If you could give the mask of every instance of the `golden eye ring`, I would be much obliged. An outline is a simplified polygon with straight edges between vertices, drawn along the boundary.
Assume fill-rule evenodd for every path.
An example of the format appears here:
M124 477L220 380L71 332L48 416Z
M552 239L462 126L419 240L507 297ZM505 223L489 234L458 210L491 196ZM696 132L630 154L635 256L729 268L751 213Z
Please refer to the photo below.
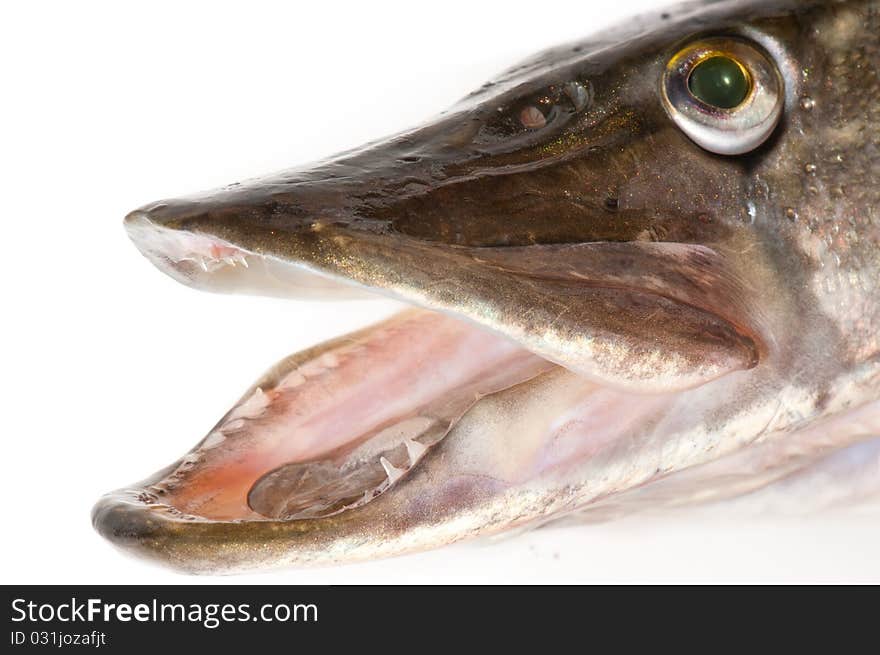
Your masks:
M675 124L691 139L706 150L723 155L738 155L754 150L768 139L781 119L785 96L783 79L771 57L756 44L737 37L717 37L694 41L677 51L665 66L661 88L664 107Z

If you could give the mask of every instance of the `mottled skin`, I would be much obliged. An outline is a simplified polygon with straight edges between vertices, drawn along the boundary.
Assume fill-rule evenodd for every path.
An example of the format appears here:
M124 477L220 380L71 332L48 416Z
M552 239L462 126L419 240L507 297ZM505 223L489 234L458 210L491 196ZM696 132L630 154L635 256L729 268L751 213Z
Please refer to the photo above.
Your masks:
M542 53L474 93L436 122L314 166L242 183L204 196L149 205L127 219L215 236L248 251L305 263L316 270L372 287L421 305L456 313L509 336L565 368L481 401L406 481L363 507L324 519L243 524L184 521L145 512L131 491L109 496L96 507L95 522L100 532L123 545L187 570L232 570L262 565L340 561L401 552L524 524L535 524L583 508L625 510L628 497L665 503L725 495L762 485L828 451L872 435L873 417L855 430L845 429L847 413L880 397L880 1L853 0L841 2L726 2L694 4L635 20L626 30ZM623 391L681 392L675 430L656 431L672 419L660 413L627 441L559 476L501 490L488 483L438 483L496 451L516 450L505 431L473 437L498 415L512 415L561 396L582 376ZM668 58L693 37L731 34L747 37L769 51L785 79L787 109L771 140L747 155L726 157L705 152L672 123L659 100L659 80ZM569 80L592 88L592 104L580 112L564 104L542 130L515 129L521 106L553 94ZM750 465L739 452L785 452L784 466ZM804 429L824 421L841 437L801 440ZM696 484L669 494L669 481L685 468ZM719 474L692 474L713 463Z

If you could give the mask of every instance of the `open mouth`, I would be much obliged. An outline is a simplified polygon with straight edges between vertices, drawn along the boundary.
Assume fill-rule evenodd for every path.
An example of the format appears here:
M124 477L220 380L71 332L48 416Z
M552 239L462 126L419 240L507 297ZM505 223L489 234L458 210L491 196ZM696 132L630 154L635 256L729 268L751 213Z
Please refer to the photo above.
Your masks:
M423 309L411 309L379 324L288 357L271 368L216 425L201 442L165 475L146 486L139 496L140 501L186 520L247 521L304 519L330 516L364 505L401 481L479 399L558 368L506 338L449 315ZM242 249L213 236L159 228L145 217L129 222L129 233L145 254L161 269L185 283L222 290L276 289L289 295L357 295L360 290L299 265Z
M680 432L695 402L686 393L732 370L754 366L752 342L723 320L700 308L702 288L718 276L703 250L684 244L606 244L497 250L437 249L429 263L420 243L388 238L378 247L369 235L321 237L313 252L283 256L259 246L154 220L149 212L137 211L126 219L127 231L141 252L165 273L190 286L215 291L298 297L341 298L379 292L417 305L381 323L292 355L273 366L186 456L138 485L106 495L94 509L93 523L110 541L187 570L238 570L255 566L347 561L416 550L538 522L571 511L605 490L631 488L658 473L657 452L666 436ZM681 298L667 292L685 273L693 280ZM327 243L338 245L332 269L320 255ZM644 259L654 272L645 281L634 276ZM631 387L619 384L614 372L635 373ZM599 376L579 369L579 361L603 366ZM557 294L578 315L568 316L554 305ZM658 328L669 328L662 340L655 337Z

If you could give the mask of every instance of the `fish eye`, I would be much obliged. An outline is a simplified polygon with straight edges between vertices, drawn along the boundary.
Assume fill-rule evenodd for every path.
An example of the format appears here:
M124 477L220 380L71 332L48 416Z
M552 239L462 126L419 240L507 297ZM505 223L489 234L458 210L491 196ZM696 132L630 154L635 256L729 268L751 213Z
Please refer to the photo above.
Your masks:
M738 155L754 150L770 136L780 120L784 103L784 85L778 69L769 56L756 45L742 39L731 37L719 37L694 42L679 50L667 63L662 80L662 95L664 107L674 122L687 136L704 149L721 155Z

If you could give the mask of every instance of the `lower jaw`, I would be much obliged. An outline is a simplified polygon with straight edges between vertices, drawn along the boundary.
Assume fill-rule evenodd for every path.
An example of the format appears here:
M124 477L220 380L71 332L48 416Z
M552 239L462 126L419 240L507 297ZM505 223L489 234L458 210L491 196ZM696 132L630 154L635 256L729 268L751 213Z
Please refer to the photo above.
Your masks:
M636 427L668 401L665 396L639 397L595 384L529 353L513 342L456 319L426 310L407 310L385 322L291 356L269 370L184 458L142 483L105 495L93 509L93 524L105 538L128 551L187 572L227 573L266 568L336 564L397 555L534 525L577 508L579 498L596 491L578 488L585 480L603 488L614 483L600 476L604 455L625 443ZM596 474L581 467L596 457Z

